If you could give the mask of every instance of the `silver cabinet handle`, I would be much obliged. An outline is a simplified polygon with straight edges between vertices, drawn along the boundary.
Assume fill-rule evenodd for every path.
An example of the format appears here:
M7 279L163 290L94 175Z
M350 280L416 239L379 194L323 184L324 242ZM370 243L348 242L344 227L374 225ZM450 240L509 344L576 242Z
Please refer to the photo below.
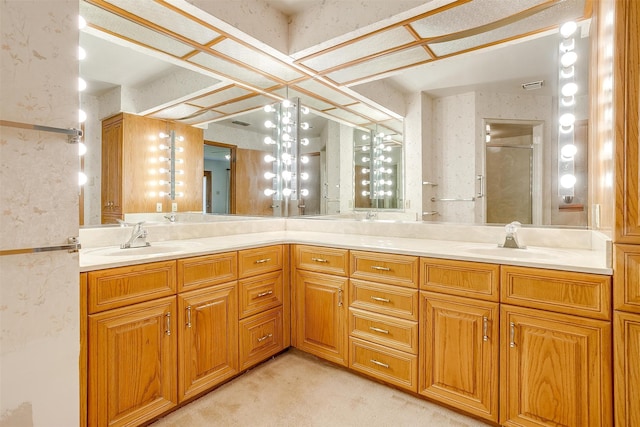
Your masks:
M260 264L268 262L272 259L269 258L263 258L265 259L260 259L255 261L255 264Z
M266 296L273 294L273 291L271 290L263 292L257 294L256 297L257 298L263 297Z
M370 297L370 298L375 301L383 302L385 303L389 303L390 301L389 299L373 296Z
M515 324L514 322L510 322L510 341L509 346L512 348L516 347L515 340Z
M381 329L376 327L370 326L369 329L375 332L383 333L385 334L389 334L389 331L387 330Z
M329 260L320 258L312 257L311 260L315 262L324 263L328 263L328 261Z
M370 359L370 362L374 364L388 369L389 367L389 365L382 362L378 361L374 359Z
M489 337L488 336L488 318L489 317L485 316L483 318L483 341L488 341Z
M191 318L191 306L189 306L186 308L187 320L186 327L190 328L192 327Z
M171 334L171 314L170 312L165 314L166 329L165 332L167 336L170 336Z
M270 333L268 334L263 336L259 338L256 339L258 340L256 341L261 342L273 336L274 335Z
M391 269L387 267L373 266L371 266L372 269L380 271L391 271Z
M338 291L338 307L342 307L343 305L343 290L340 288Z

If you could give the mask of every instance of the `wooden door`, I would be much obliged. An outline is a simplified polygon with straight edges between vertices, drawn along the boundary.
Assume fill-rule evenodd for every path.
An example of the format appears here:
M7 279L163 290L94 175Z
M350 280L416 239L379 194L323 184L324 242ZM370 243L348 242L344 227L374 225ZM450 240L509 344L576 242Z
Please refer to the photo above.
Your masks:
M498 303L481 301L422 291L420 301L421 318L420 349L420 376L419 393L425 396L471 413L494 422L498 420L499 329L498 314Z
M604 427L612 425L611 366L611 326L608 322L506 305L501 306L501 386L500 423L506 426L559 426Z
M299 349L347 367L348 336L347 331L347 299L346 294L349 281L345 278L304 271L297 271L295 277L295 306L296 312L294 316L296 323L296 345Z
M91 426L107 426L112 427L138 425L168 410L177 404L176 366L177 362L176 330L175 326L176 298L172 296L148 302L142 303L89 316L89 346L88 355L89 375L88 382L89 386L88 419Z
M238 320L237 281L228 284L194 291L178 295L178 327L181 333L179 341L179 370L180 378L178 395L181 402L236 374L238 370Z
M614 315L614 341L615 377L614 384L616 397L615 402L615 425L621 427L640 426L640 400L639 396L640 388L640 314L625 313L616 311Z
M102 135L102 164L101 183L102 223L117 223L116 219L122 219L122 158L123 136L123 128L122 115L117 116L108 120L103 124Z

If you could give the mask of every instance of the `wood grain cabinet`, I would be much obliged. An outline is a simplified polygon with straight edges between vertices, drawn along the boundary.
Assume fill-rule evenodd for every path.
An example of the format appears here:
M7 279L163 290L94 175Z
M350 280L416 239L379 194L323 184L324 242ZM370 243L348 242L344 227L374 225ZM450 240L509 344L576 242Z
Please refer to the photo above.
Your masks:
M640 314L635 314L616 311L614 315L614 372L616 380L614 385L615 399L615 426L628 427L640 425L640 322Z
M384 254L360 251L350 251L349 325L349 368L413 392L417 392L418 361L418 258L413 256Z
M420 318L420 365L419 394L494 422L498 421L499 396L498 392L499 358L499 266L482 263L422 258L420 262L421 267Z
M606 276L509 266L501 266L502 303L500 316L501 330L500 374L501 382L501 398L500 423L506 426L611 426L613 421L611 340L610 277Z
M347 250L301 245L293 245L294 262L293 285L294 298L293 307L294 330L293 335L293 344L301 350L344 366L348 366L348 335L347 330L348 254Z

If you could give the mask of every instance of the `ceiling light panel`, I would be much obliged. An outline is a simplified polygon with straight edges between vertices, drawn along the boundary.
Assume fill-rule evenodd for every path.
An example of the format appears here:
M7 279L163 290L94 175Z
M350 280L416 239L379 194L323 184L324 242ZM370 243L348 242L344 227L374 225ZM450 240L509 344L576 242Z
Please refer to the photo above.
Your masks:
M238 61L242 62L273 76L287 82L303 77L304 75L291 67L270 56L247 47L230 39L226 39L221 42L214 45L212 49Z
M266 77L259 73L235 64L221 58L201 52L188 59L189 61L203 66L209 69L212 73L220 75L230 80L245 83L253 87L264 89L274 86L278 83Z
M349 109L360 114L377 122L380 121L389 120L390 116L382 112L367 105L362 103L357 104L349 105Z
M516 1L494 0L476 0L456 7L411 23L414 30L419 34L421 38L431 38L450 34L488 24L507 17L547 1L539 0L520 0Z
M232 114L240 112L247 111L257 108L261 108L265 105L273 102L273 99L267 97L262 95L259 95L240 101L220 106L215 109L218 111L227 114Z
M189 116L201 110L200 108L183 103L181 104L158 111L148 116L153 118L174 120Z
M138 16L144 16L145 19L151 22L199 43L203 45L211 41L220 36L219 33L196 22L156 2L123 0L108 0L110 3L131 13Z
M567 21L583 17L584 11L584 0L566 0L529 17L491 31L453 41L441 43L432 43L428 45L436 55L441 56L452 54L457 52L464 51L495 43L495 42L517 37L522 34L533 33L537 32L541 29L552 27Z
M328 86L316 80L308 80L296 84L300 89L310 92L330 101L338 105L346 105L354 103L355 100L339 91Z
M100 8L82 2L80 12L89 24L96 25L116 34L122 39L124 44L131 44L127 39L139 41L139 45L146 46L158 51L167 53L179 57L185 55L193 50L193 48L157 32L144 27L138 24L113 14Z
M246 89L236 86L231 86L230 88L218 91L214 93L188 101L192 104L201 107L206 107L215 106L220 104L225 103L229 100L235 99L252 93L252 92Z
M431 58L421 46L390 54L350 67L334 72L328 74L327 77L340 84L362 79L389 71L407 67L417 63L430 60Z
M375 34L359 41L344 46L313 57L307 60L302 59L301 64L319 72L343 64L386 50L415 41L415 38L403 27L399 27L390 30Z

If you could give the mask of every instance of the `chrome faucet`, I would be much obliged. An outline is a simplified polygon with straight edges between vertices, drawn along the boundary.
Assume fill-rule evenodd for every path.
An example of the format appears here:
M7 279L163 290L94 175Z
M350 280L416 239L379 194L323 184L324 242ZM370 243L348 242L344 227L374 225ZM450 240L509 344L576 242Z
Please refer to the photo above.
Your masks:
M174 223L176 220L176 215L174 213L170 213L172 214L166 215L163 217L167 219L172 223Z
M377 219L377 212L372 210L368 210L366 214L366 219L371 220Z
M517 221L513 221L505 226L506 235L505 236L505 240L503 244L498 246L505 248L526 249L526 245L521 245L518 241L517 228L521 226L521 223Z
M133 225L132 233L127 242L123 243L120 247L122 249L143 247L150 246L150 242L146 242L146 238L148 234L146 230L141 225L145 222L140 222Z

